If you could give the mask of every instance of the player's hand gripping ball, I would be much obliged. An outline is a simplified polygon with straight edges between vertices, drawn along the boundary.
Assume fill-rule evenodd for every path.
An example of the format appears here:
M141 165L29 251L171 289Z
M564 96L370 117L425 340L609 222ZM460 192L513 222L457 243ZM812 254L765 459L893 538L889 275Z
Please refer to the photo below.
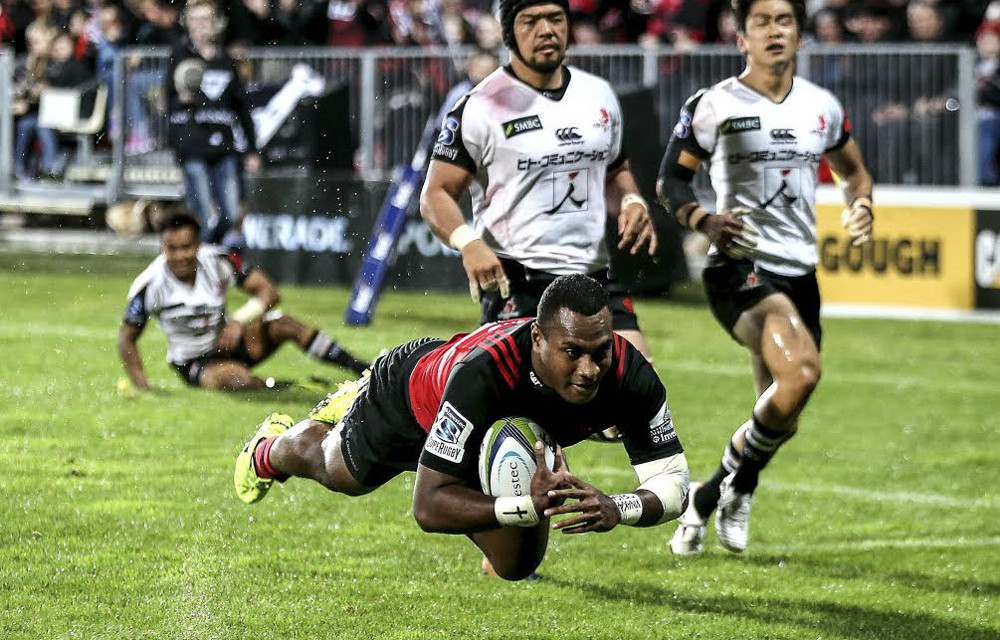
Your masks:
M540 426L526 418L520 417L508 417L497 421L486 431L480 450L479 476L484 494L496 497L518 497L530 494L531 479L536 470L534 443L541 440L546 448L544 453L546 465L552 470L555 462L555 445Z

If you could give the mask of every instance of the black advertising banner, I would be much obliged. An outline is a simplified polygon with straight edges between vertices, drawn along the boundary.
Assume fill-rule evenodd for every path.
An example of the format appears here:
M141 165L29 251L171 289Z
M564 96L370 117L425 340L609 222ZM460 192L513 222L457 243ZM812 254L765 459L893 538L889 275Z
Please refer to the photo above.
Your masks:
M298 175L282 177L248 176L248 213L242 225L247 244L246 259L248 265L260 268L280 283L352 285L388 187L386 182ZM414 211L406 223L396 247L395 257L387 272L384 289L467 291L468 285L459 254L439 241ZM609 223L609 240L614 265L626 287L633 286L633 292L666 290L671 282L686 279L686 268L676 235L676 225L671 225L664 212L658 211L657 227L661 235L659 260L655 263L646 256L635 257L613 249L617 226ZM467 197L462 200L468 217ZM675 236L673 243L667 239L669 233Z
M247 264L261 268L278 281L288 283L350 285L357 272L387 186L385 182L365 182L360 180L297 176L293 177L255 177L248 182L248 212L243 227L247 245ZM396 256L388 271L385 288L455 290L467 290L467 282L458 254L441 243L420 219L410 219L406 223L396 248Z
M978 210L976 214L976 231L974 249L975 299L976 307L982 309L1000 309L1000 211L994 211Z

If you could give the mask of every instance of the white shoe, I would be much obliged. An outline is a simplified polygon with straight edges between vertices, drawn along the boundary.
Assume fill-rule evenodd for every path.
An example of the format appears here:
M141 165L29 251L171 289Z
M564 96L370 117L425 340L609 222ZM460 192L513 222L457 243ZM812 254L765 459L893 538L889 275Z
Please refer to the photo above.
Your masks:
M694 501L694 496L697 490L701 487L702 483L692 482L690 488L688 499L688 506L679 519L679 524L668 544L675 555L686 556L698 555L702 553L703 549L702 543L706 535L707 525L706 520L702 519L695 508Z
M744 551L747 545L749 536L749 520L753 499L753 494L738 493L731 488L732 474L724 479L720 486L720 497L716 513L715 525L718 538L721 545L728 550L737 553Z

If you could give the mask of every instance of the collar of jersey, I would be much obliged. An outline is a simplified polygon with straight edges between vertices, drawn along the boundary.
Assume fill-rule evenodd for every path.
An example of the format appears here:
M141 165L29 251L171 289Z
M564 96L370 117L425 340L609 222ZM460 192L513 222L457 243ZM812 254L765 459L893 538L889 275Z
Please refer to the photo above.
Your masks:
M531 89L542 96L554 101L560 101L564 96L569 84L571 78L570 69L563 64L563 81L560 87L554 90L541 90L536 88L525 82L516 75L511 65L508 64L503 67L504 71L513 78L525 86Z
M784 97L779 101L775 101L752 87L743 81L740 77L736 76L736 81L740 86L767 101L773 104L780 105L784 103L795 89L795 77L792 78L792 82L788 91Z

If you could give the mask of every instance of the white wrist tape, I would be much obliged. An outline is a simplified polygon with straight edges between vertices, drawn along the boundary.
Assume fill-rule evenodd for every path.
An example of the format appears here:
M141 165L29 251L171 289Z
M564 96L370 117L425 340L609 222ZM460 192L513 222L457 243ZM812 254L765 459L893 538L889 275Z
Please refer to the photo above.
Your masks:
M636 493L630 493L626 494L619 494L610 496L618 508L621 514L621 524L631 526L633 526L638 523L642 516L643 510L643 506L641 498Z
M460 251L468 244L473 241L480 239L479 235L470 227L466 224L462 224L453 231L449 237L449 245L456 250Z
M648 213L649 209L648 204L642 196L636 193L631 193L626 195L622 198L620 206L622 210L633 204L640 204Z
M499 497L495 499L494 512L498 523L503 526L531 527L539 523L539 518L530 495L517 497Z
M689 489L689 472L686 458L682 452L669 457L641 464L634 467L641 483L637 489L649 491L658 497L663 507L664 514L657 524L679 517Z
M250 297L247 302L233 313L232 319L238 322L242 325L246 326L261 318L267 309L266 305L259 299L255 297Z

